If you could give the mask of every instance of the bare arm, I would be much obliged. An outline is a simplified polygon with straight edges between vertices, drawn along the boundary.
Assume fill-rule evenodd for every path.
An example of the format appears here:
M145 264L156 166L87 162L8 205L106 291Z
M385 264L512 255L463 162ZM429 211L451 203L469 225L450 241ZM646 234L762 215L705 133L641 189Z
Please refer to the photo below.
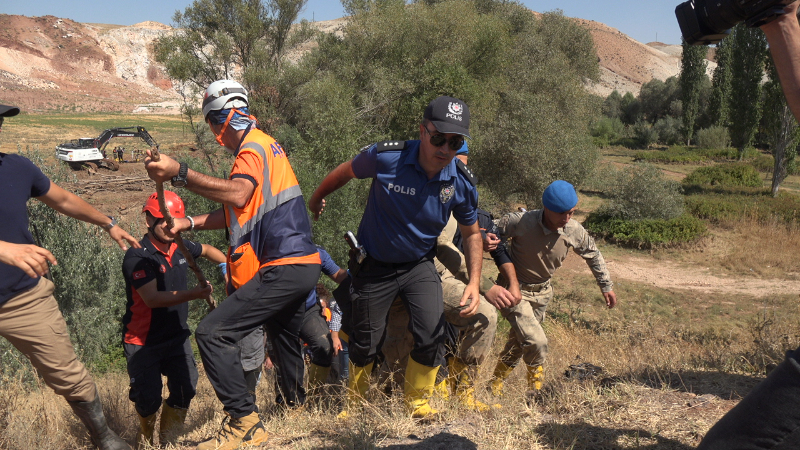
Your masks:
M178 291L159 291L157 288L157 280L153 280L136 290L146 305L151 308L166 307L181 304L196 299L205 299L212 293L213 289L211 285L204 287L198 286L190 290Z
M209 213L196 216L191 216L195 223L195 230L205 230L222 229L226 227L225 218L223 208ZM171 237L175 235L179 232L189 230L191 226L191 222L186 218L178 218L174 220L175 227L169 230L167 233Z
M111 220L105 215L97 210L84 200L72 193L65 190L54 183L51 182L51 186L47 193L35 198L53 209L63 214L88 223L100 226L105 226L111 223ZM131 247L140 248L140 243L119 226L114 226L107 230L112 238L123 250L127 250L126 240Z
M215 247L207 244L202 244L202 252L200 256L205 258L217 264L226 263L226 258L225 254Z
M215 202L242 208L252 196L255 187L251 181L240 178L230 180L209 176L190 169L187 175L187 183L185 188ZM144 163L150 177L154 181L163 183L169 181L178 174L180 163L172 158L162 154L158 162L153 161L151 152L149 149Z
M340 284L347 278L348 274L346 269L341 268L334 274L329 276L332 280L338 284Z
M469 277L469 282L466 286L460 302L461 307L467 305L470 298L469 306L460 312L460 316L467 317L474 315L477 311L480 301L480 297L479 288L481 276L483 247L482 239L477 221L469 226L458 224L463 237L463 246L465 254L467 269Z
M515 269L513 263L508 262L498 266L499 271L503 276L509 283L508 291L509 291L515 300L514 305L518 304L521 300L522 296L521 295L520 286L517 278Z
M323 212L325 204L324 198L343 186L352 179L356 177L352 168L352 160L341 164L330 172L320 184L309 199L308 204L311 211L314 215L314 219L318 220L320 214Z
M795 117L800 121L800 25L797 18L798 2L795 2L785 8L786 13L773 21L761 27L765 34L769 43L769 47L775 63L783 90L789 106Z

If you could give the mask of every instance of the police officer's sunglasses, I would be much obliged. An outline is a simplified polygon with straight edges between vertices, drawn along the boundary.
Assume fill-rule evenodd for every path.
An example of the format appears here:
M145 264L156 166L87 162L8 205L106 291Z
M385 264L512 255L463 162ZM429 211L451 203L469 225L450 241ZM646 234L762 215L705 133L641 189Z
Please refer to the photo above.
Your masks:
M459 135L453 137L448 140L445 135L440 133L434 134L428 130L427 126L423 126L428 134L430 144L436 147L442 147L446 142L451 150L458 151L464 144L464 137Z

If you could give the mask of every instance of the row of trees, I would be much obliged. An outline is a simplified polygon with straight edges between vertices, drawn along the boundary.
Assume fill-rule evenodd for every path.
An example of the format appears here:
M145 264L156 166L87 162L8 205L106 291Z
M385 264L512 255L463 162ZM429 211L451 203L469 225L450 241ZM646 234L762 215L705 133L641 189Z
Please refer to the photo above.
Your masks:
M787 167L794 162L800 140L797 123L791 114L785 101L775 67L767 48L766 38L760 29L746 27L741 23L715 48L714 57L717 64L711 80L706 76L708 47L683 44L680 75L663 81L653 80L643 85L637 98L628 92L624 97L615 91L604 100L603 111L605 116L631 126L640 138L640 144L648 144L656 139L671 146L681 140L688 146L700 136L719 136L721 130L727 131L725 139L716 139L718 145L730 139L730 144L739 150L740 160L748 146L757 145L770 148L775 158L772 187L773 195L777 195L778 188L787 175Z
M364 145L385 139L418 139L418 124L426 104L438 95L450 95L463 99L471 109L470 165L479 177L482 196L537 205L543 190L553 179L565 179L579 185L593 169L597 156L588 128L598 111L599 102L584 89L585 80L597 80L599 72L594 46L588 31L556 12L537 17L518 2L503 0L478 0L416 1L408 5L402 0L343 0L349 19L339 34L314 33L307 24L291 27L306 0L197 0L174 18L177 32L156 42L157 57L172 78L183 83L187 100L184 110L200 140L207 140L205 124L198 120L195 95L215 79L232 78L242 82L250 91L251 107L264 129L280 142L290 156L304 192L309 195L329 170L349 159ZM358 226L369 183L352 182L328 199L328 213L315 226L315 237L341 257L346 254L342 233ZM285 56L300 43L312 43L314 48L291 63Z

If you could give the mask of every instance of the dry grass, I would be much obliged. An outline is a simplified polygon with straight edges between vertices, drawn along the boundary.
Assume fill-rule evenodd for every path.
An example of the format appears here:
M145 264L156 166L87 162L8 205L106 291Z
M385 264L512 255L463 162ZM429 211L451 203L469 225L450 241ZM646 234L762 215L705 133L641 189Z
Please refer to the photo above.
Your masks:
M779 359L781 350L798 335L798 308L783 310L785 300L762 303L761 314L749 314L725 328L724 322L693 322L673 313L690 299L680 295L632 285L618 292L628 306L611 311L601 308L590 277L560 278L546 328L551 344L544 403L529 409L524 402L525 380L523 369L518 367L507 383L507 396L497 399L481 388L476 391L477 398L488 403L498 403L503 407L484 414L469 411L453 400L433 399L434 406L441 411L440 421L422 425L406 417L400 396L387 396L374 388L370 405L347 421L337 421L335 408L309 406L296 412L275 408L272 376L268 372L259 387L258 404L271 439L261 448L316 449L439 449L692 449L708 428L760 379L769 362L752 360L753 355L770 352ZM57 450L89 447L87 436L64 402L48 389L38 390L10 379L0 387L0 448ZM177 449L191 448L217 430L224 416L206 377L201 376L197 394ZM127 396L127 381L124 374L108 374L98 378L110 424L132 443L139 422ZM595 379L580 381L563 377L569 365L585 361L603 367L603 373ZM481 368L478 385L486 385L508 326L502 323L492 358ZM699 307L690 314L703 314Z

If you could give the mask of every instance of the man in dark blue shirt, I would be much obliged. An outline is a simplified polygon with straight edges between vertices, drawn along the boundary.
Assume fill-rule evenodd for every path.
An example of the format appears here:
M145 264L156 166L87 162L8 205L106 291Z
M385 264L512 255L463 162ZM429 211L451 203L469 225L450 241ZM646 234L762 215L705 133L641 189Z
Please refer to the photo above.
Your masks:
M93 444L102 449L114 450L131 449L127 444L108 428L94 381L83 365L78 360L68 336L67 326L53 295L54 284L44 276L49 270L48 263L57 264L56 258L51 252L35 244L29 229L27 201L33 197L57 211L74 218L102 227L126 251L127 243L134 247L140 246L136 240L116 224L116 220L101 213L80 198L54 184L28 159L18 155L0 153L0 190L4 197L0 205L0 279L0 335L11 341L14 346L27 357L48 386L64 397L89 430ZM0 128L5 118L19 114L19 108L0 105Z
M466 259L470 280L461 299L464 316L474 314L480 301L479 286L482 258L482 243L477 221L477 194L474 177L460 160L453 160L468 136L469 112L463 101L443 96L432 101L425 110L419 129L420 140L380 142L367 147L353 159L340 165L325 178L309 200L309 207L317 219L324 208L324 198L354 178L373 178L366 208L358 230L358 238L368 255L360 265L351 259L352 303L350 346L351 367L349 384L355 400L366 392L369 374L376 359L392 302L399 295L409 311L409 327L415 340L406 369L405 396L413 418L425 418L436 412L427 404L438 371L444 321L441 283L433 263L436 242L452 212L458 223L464 237Z

